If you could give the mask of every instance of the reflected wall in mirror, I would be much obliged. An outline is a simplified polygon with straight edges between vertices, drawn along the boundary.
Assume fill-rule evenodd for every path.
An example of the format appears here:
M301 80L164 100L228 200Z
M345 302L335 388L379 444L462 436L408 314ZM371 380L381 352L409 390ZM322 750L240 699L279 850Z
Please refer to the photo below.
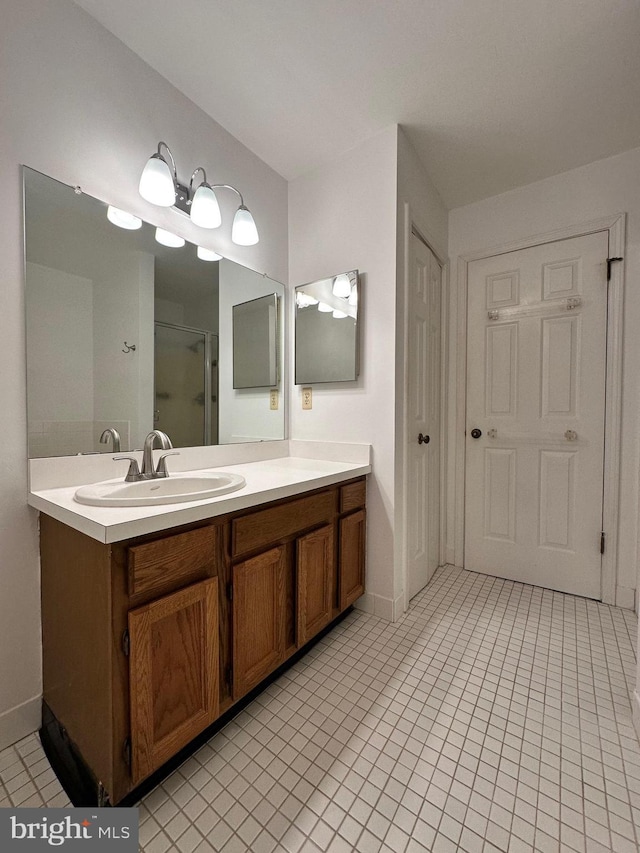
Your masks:
M112 440L99 442L105 428L117 429L123 451L141 448L146 434L155 427L168 433L175 447L282 439L285 435L284 410L271 411L268 387L242 391L233 389L233 305L273 294L284 297L283 285L226 259L211 261L200 260L192 243L172 249L155 241L155 227L137 220L124 220L136 229L115 226L113 211L107 204L33 170L24 167L27 362L28 450L31 457L114 451ZM285 337L280 323L277 341L279 358Z
M278 312L278 297L276 293L263 297L234 305L233 310L233 389L272 387L277 385L278 358L277 347Z
M295 332L295 384L307 384L356 380L359 373L359 306L360 294L358 270L354 270L296 287L295 291L296 307Z

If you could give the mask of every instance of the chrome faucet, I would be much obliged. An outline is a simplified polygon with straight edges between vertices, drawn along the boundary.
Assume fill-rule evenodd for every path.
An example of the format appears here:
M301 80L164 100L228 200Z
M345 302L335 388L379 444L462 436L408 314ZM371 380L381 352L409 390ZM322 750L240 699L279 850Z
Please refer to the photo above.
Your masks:
M166 467L164 460L164 454L158 462L158 468L154 471L153 453L153 449L157 439L160 444L161 449L166 450L172 449L173 446L167 434L160 430L154 429L146 436L143 447L143 456L141 474L141 479L148 479L158 477L167 476Z
M166 467L166 457L180 454L176 452L162 454L155 469L153 461L153 449L157 439L162 450L170 450L173 446L167 434L160 430L151 430L145 439L143 449L142 469L138 469L138 462L134 457L126 456L114 457L114 461L127 460L131 463L128 472L125 478L125 482L133 482L143 480L168 477L169 473Z
M99 439L100 443L107 444L110 437L113 445L113 452L121 452L121 438L117 429L113 428L107 428L102 433Z

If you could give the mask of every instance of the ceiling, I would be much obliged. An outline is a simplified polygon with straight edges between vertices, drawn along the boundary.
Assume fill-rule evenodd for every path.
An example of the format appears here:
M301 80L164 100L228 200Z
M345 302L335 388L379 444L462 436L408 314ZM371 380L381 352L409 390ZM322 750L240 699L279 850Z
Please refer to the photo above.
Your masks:
M187 0L172 4L159 0L75 0L79 4L226 129L288 180L329 161L391 123L402 124L448 208L469 203L640 145L640 3L636 0L305 0Z

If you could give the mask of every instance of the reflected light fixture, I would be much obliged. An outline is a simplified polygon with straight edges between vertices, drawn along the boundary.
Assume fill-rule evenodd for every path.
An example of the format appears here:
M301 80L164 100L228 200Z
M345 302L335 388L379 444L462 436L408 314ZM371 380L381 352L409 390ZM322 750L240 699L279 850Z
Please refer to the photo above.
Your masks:
M296 292L296 303L298 308L304 308L313 306L318 304L318 300L303 291Z
M185 246L185 239L166 230L159 227L157 227L155 233L155 238L157 242L167 247L174 248L179 248Z
M349 276L346 274L341 274L335 277L332 288L333 295L340 298L348 298L351 293L351 284Z
M259 242L259 236L253 216L245 204L242 194L233 186L226 184L210 184L207 180L205 169L200 165L193 171L188 187L178 181L174 157L165 142L159 142L157 152L150 157L145 166L140 179L139 192L144 199L156 205L168 207L173 206L181 212L189 216L195 225L210 229L219 227L222 221L221 214L215 189L229 189L238 195L240 202L233 219L230 239L237 245L250 246ZM194 187L194 181L200 171L203 179ZM167 156L162 153L164 148Z
M197 257L201 260L210 262L217 261L221 260L223 256L217 253L212 250L204 248L205 247L197 246Z
M319 302L317 308L318 311L322 313L332 313L334 309L331 305L327 305L329 304L323 302Z
M342 319L348 317L347 313L344 312L336 309L337 310L333 310L332 315L334 319Z
M128 230L137 230L141 228L143 220L127 212L113 206L109 205L107 209L107 219L113 224L121 228Z

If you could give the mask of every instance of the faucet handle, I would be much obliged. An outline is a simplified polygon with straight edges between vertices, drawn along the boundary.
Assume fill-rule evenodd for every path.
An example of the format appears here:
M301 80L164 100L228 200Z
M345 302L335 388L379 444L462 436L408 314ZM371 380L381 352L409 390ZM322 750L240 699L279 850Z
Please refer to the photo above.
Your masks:
M131 482L141 480L141 475L139 469L138 462L136 458L129 456L120 456L116 457L113 457L113 461L122 461L126 460L130 462L129 468L124 482Z
M165 453L160 456L155 473L154 477L168 477L169 473L167 469L165 460L169 456L173 456L180 455L180 453L176 451L173 452Z

